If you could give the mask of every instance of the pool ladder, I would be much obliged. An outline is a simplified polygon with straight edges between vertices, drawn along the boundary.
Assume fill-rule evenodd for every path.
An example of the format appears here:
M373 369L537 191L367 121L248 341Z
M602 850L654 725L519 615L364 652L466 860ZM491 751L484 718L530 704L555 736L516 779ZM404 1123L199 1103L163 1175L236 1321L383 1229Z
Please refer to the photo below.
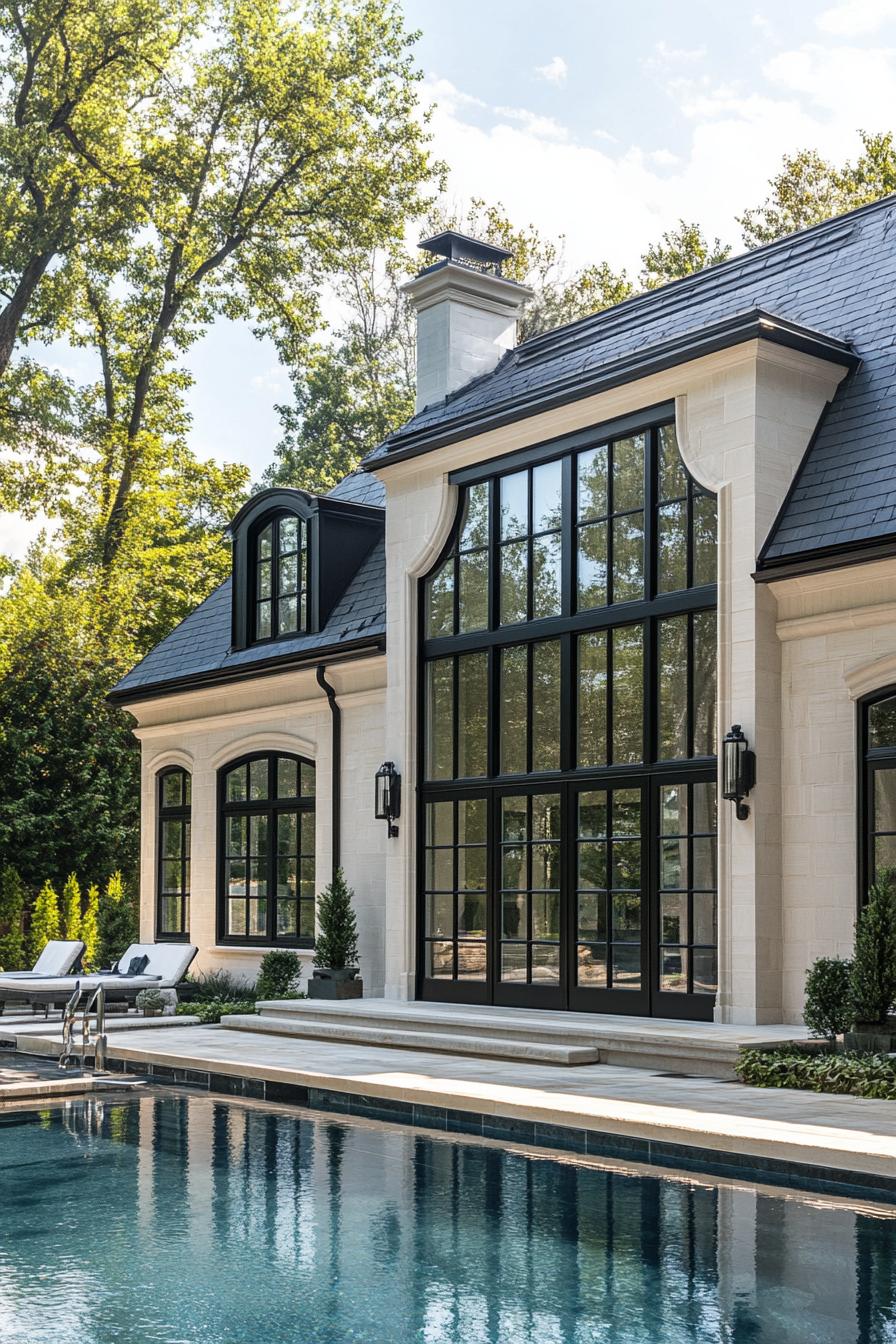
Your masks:
M89 996L81 1017L81 1070L85 1068L88 1047L91 1041L90 1024L91 1013L95 1006L96 1023L94 1049L94 1073L106 1072L107 1050L107 1037L105 1033L105 987L99 984ZM64 1070L76 1058L74 1044L76 1019L82 996L80 981L76 981L73 991L65 1006L63 1015L62 1042L63 1047L58 1066Z

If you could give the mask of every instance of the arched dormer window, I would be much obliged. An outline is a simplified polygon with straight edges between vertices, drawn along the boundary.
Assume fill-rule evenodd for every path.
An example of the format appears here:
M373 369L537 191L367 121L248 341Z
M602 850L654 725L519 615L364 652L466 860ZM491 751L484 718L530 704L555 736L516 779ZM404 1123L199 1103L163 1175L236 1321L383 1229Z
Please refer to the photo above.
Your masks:
M270 657L291 653L290 642L324 630L333 611L375 543L384 533L384 509L339 499L313 496L299 489L276 488L255 494L236 514L230 527L233 550L232 649L241 650L257 645L270 645Z
M261 521L253 531L254 585L251 625L255 642L295 634L308 628L308 584L309 577L307 527L306 522L295 514L281 511Z

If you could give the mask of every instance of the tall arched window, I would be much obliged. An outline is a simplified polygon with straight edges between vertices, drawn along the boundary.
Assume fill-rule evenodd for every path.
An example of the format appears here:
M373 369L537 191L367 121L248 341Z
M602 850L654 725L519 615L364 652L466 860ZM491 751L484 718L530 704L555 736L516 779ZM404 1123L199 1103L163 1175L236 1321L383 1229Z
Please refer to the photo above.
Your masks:
M590 433L454 475L461 492L458 521L446 552L421 586L422 692L419 988L423 997L709 1018L716 987L716 504L683 467L672 420Z
M869 887L881 869L896 868L896 688L890 687L867 698L860 704L860 743L863 762L860 807L860 902L864 902Z
M255 641L279 638L305 630L308 625L308 589L309 585L307 531L306 523L295 514L282 512L264 520L254 533L253 570L254 613L252 624Z
M157 903L156 930L158 940L186 940L189 935L191 778L189 772L179 766L161 770L157 777L157 804L158 826L157 851Z
M284 753L255 753L228 764L219 773L219 805L220 827L219 852L219 937L221 941L264 945L313 946L315 899L315 769L312 762Z

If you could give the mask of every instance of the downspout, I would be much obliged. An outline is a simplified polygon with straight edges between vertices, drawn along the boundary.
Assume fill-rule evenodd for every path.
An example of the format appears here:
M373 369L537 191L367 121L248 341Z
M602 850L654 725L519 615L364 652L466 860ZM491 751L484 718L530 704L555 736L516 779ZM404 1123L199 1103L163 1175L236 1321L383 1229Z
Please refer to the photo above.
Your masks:
M331 762L331 817L332 837L331 842L332 864L332 876L334 877L341 864L340 830L341 826L341 710L338 704L335 689L326 679L326 664L319 664L316 668L316 677L319 686L326 694L332 718Z

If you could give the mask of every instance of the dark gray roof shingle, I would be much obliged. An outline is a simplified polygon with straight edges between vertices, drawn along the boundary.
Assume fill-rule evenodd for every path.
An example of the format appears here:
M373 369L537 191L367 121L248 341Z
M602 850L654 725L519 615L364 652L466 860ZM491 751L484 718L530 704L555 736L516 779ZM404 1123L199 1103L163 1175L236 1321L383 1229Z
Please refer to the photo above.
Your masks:
M583 394L575 390L603 367L747 310L757 309L852 344L863 363L841 383L761 556L764 565L855 541L874 541L896 535L896 228L896 198L891 197L853 212L524 343L506 355L495 370L422 411L368 457L365 466L433 436L468 437L481 417L506 409L509 418L523 415L553 389L568 390L567 400Z

